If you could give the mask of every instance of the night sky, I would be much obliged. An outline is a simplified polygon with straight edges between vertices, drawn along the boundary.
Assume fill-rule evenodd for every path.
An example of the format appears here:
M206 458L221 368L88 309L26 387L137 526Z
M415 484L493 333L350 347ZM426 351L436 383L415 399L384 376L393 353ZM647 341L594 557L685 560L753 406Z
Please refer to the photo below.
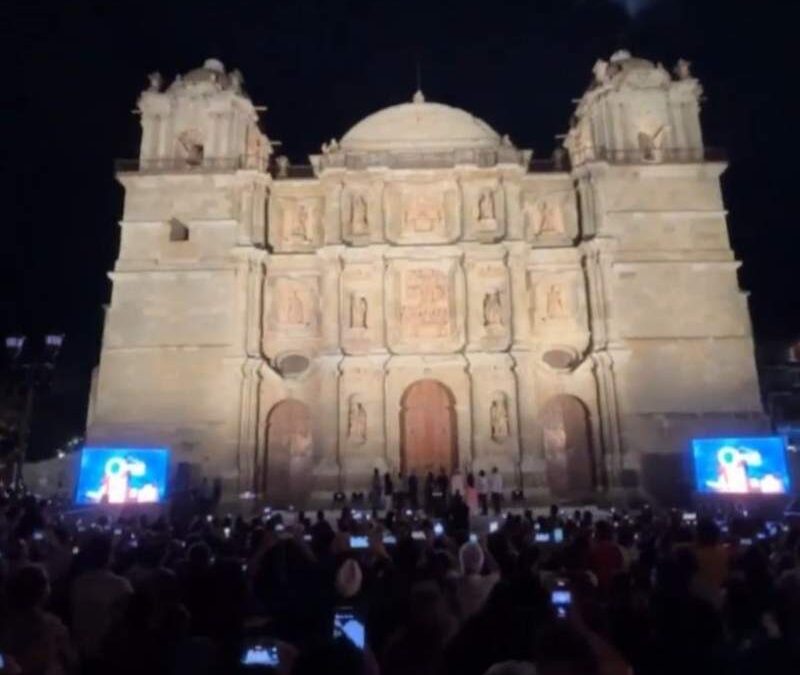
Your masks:
M670 68L680 56L689 59L706 92L703 116L706 145L726 149L731 163L723 182L733 248L743 263L739 282L750 295L756 339L788 338L800 334L800 305L795 278L800 231L796 216L798 103L795 96L800 39L794 2L719 0L531 0L518 2L385 0L380 2L285 0L51 2L14 0L0 33L6 53L4 71L9 72L0 112L7 160L3 186L7 189L0 229L0 335L21 331L36 340L47 330L67 333L57 389L42 405L54 409L60 431L82 429L90 371L98 357L103 308L111 293L107 276L116 256L123 195L113 176L113 160L137 155L140 121L130 113L150 71L159 70L169 81L213 56L244 73L245 86L255 103L268 106L261 127L297 163L327 139L341 137L355 122L379 108L411 99L419 63L425 97L467 109L542 158L551 153L555 135L566 131L574 103L589 83L593 61L623 47ZM38 434L41 453L57 434Z

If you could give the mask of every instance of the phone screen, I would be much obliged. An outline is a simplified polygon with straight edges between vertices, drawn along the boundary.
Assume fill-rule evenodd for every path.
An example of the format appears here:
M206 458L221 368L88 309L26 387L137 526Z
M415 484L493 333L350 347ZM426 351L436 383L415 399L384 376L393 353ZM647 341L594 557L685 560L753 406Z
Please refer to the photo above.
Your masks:
M419 530L414 530L416 531L412 531L411 536L412 540L419 541L424 541L426 537L425 536L424 532Z
M395 545L397 542L396 536L388 534L383 536L383 543L387 545Z
M562 543L564 538L563 533L563 528L555 528L552 533L552 539L554 543Z
M440 523L435 523L433 527L433 531L436 536L442 536L444 533L444 528L442 524Z
M473 543L477 543L478 541L478 535L475 533L471 533L469 536L469 541Z
M551 603L555 609L556 613L559 618L565 618L568 608L571 604L571 592L568 590L563 588L559 588L551 591Z
M491 521L489 527L489 532L492 533L497 532L499 528L499 525L497 521Z
M534 537L535 543L549 543L550 539L550 535L545 532L537 532Z
M366 549L368 546L368 536L350 536L350 547L353 549Z
M32 536L34 540L38 541L43 540L44 536L43 532L41 530L37 530L35 531L34 531Z
M334 639L344 637L351 641L358 648L363 650L365 646L365 627L363 622L357 618L351 608L341 608L336 610L334 615L333 634Z
M277 645L251 644L244 649L241 659L241 664L247 666L255 666L262 667L266 666L277 667L280 663Z

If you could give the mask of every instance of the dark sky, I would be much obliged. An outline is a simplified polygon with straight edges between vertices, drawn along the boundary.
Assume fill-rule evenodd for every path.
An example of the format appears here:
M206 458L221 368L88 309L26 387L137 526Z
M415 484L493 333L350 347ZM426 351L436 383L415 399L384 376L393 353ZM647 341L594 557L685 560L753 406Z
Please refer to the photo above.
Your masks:
M762 339L800 334L800 310L795 279L800 231L795 214L798 105L795 96L800 39L794 2L773 0L531 0L516 2L387 0L372 2L285 0L51 2L14 0L0 35L7 54L4 68L14 86L5 86L2 130L10 177L0 227L0 336L16 330L36 337L51 329L68 334L62 365L73 385L66 416L80 427L89 373L97 358L103 307L111 291L106 275L115 260L123 195L113 177L113 159L136 156L139 120L130 113L150 71L159 70L169 80L212 56L244 72L246 88L256 103L269 106L261 124L270 137L284 142L284 151L296 162L376 109L411 98L419 59L426 98L466 108L541 157L553 151L554 135L566 130L573 105L588 84L593 61L622 47L671 67L678 57L689 58L707 93L703 118L707 145L725 147L732 163L723 180L733 246L743 265L739 279L750 295L756 336Z

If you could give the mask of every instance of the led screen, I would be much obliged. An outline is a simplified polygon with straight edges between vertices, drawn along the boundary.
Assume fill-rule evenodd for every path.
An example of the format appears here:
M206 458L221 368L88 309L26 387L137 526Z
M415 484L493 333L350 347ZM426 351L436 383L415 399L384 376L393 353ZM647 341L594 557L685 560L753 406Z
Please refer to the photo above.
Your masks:
M103 504L156 503L165 499L168 473L169 450L163 449L92 448L86 447L82 452L76 497L76 504Z
M697 491L705 493L736 494L783 494L789 491L789 479L786 462L784 442L783 437L756 437L752 438L710 438L692 440Z

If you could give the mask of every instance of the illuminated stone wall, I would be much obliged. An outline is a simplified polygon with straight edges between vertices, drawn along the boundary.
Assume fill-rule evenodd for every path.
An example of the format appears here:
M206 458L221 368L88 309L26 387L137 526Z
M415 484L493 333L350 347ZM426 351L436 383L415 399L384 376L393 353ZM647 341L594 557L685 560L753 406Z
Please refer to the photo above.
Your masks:
M333 490L367 490L372 469L425 471L445 463L474 471L499 466L509 489L522 486L529 498L589 499L596 491L661 493L670 470L678 476L691 436L763 428L746 298L738 286L718 180L725 165L706 156L697 119L700 88L684 64L675 78L651 63L619 54L595 67L595 82L580 102L565 144L570 160L545 166L466 112L416 98L368 117L312 158L314 177L294 177L281 161L268 173L269 139L253 130L255 113L238 80L212 61L162 92L158 81L142 95L143 147L139 169L118 174L126 192L120 251L90 414L90 441L168 444L177 458L223 476L230 491L253 490L284 502L328 497Z

